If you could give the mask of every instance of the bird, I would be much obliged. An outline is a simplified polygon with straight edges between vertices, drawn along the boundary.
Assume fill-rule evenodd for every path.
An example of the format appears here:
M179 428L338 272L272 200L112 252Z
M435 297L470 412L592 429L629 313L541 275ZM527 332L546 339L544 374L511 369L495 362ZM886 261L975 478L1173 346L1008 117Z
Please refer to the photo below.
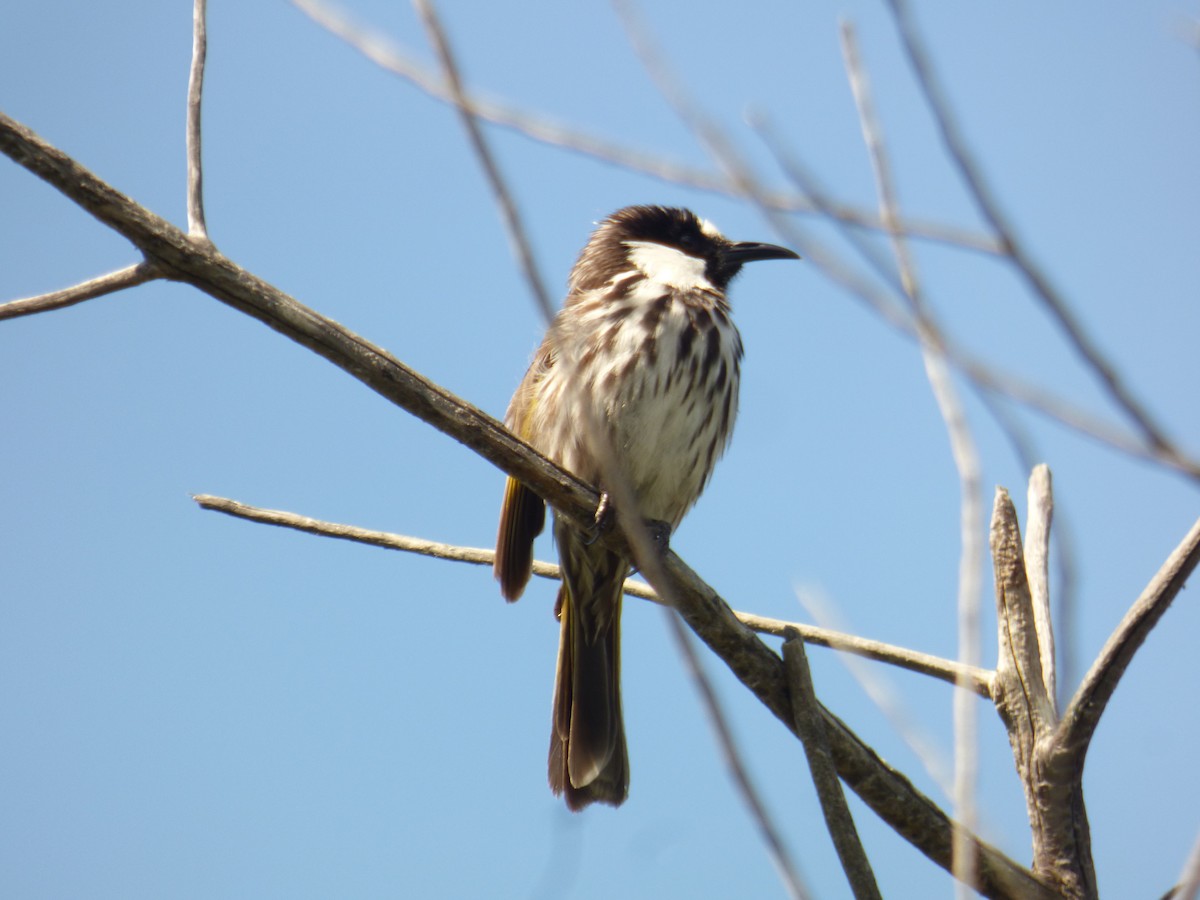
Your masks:
M601 499L596 528L586 529L556 514L553 531L563 575L555 606L560 629L548 764L550 788L575 812L595 802L619 807L628 797L629 768L620 694L620 617L624 583L633 563L597 538L605 519L611 524L610 492L637 507L616 509L662 529L651 533L665 540L698 498L730 439L737 410L743 343L733 321L726 289L747 261L800 258L793 251L773 244L731 241L689 209L640 204L617 210L596 226L569 275L567 296L512 398L505 417L505 427L547 457L599 490ZM509 476L504 491L493 571L508 602L519 599L531 575L534 540L545 525L545 503L531 488Z

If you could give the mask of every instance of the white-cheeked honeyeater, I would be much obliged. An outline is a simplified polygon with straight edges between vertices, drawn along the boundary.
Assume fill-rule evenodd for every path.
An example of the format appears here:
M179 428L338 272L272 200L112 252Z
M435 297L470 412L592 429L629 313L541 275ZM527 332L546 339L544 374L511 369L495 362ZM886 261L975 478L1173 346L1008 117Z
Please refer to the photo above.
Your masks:
M632 499L638 508L619 512L674 529L700 494L729 441L737 411L742 340L732 320L726 289L745 262L797 258L791 250L769 244L731 241L687 209L631 205L612 214L597 226L571 272L567 297L510 403L504 424L526 442L606 495L612 478L623 480L611 496ZM557 517L554 530L563 577L556 607L560 632L549 757L549 785L575 811L595 802L619 806L628 795L629 769L621 708L619 631L623 583L630 569L629 559L606 548L594 532ZM508 478L498 531L495 571L505 598L516 601L530 578L534 539L544 526L544 501L518 481Z

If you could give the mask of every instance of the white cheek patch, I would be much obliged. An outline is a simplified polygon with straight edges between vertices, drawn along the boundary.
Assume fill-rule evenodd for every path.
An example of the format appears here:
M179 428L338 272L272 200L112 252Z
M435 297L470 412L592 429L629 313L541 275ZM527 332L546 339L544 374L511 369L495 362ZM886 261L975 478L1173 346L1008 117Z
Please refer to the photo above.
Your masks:
M654 242L644 241L626 241L626 245L629 249L629 259L649 281L667 284L681 290L704 289L713 290L712 286L705 275L706 261L687 254L678 249Z

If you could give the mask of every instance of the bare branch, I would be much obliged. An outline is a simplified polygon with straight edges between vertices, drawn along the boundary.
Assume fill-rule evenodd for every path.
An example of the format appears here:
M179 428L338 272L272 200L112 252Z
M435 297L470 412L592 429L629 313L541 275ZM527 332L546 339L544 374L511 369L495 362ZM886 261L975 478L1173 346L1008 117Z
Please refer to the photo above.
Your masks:
M990 699L991 671L977 668L963 668L955 662L917 651L831 629L734 610L735 616L754 632L781 637L796 634L808 643L853 654L966 687L980 697ZM229 499L199 493L192 498L202 507L248 520L285 527L317 535L364 543L384 548L490 567L494 561L494 550L446 544L408 536L319 520L289 512L260 508ZM635 579L626 579L625 594L665 605L650 586ZM559 565L534 560L533 574L546 579L562 580Z
M59 309L145 283L160 277L162 273L152 264L144 261L65 289L33 297L14 300L0 305L0 320L44 312Z
M798 636L806 642L892 665L966 688L981 697L989 699L993 673L979 668L965 668L954 662L917 651L823 627L777 619L734 610L736 618L754 632L781 637ZM192 497L201 507L251 521L285 527L311 534L363 543L383 548L489 567L494 563L494 550L446 544L408 536L320 520L289 512L260 508L229 499L206 494L199 494ZM666 606L649 585L632 578L625 581L625 594ZM562 580L559 565L535 560L532 574L551 580Z
M903 776L884 762L833 714L822 706L822 714L839 776L894 830L939 866L951 870L952 820ZM780 721L794 731L794 718L781 660L738 622L725 602L672 552L663 561L680 602L678 609L691 628ZM980 860L975 888L988 897L1052 898L1058 896L1046 884L986 843L975 839L972 847Z
M724 760L741 796L758 828L789 895L800 900L812 896L769 814L742 761L742 756L730 726L710 681L705 673L690 636L680 617L668 609L666 614L675 641L708 715Z
M206 16L206 0L194 0L193 23L193 49L187 100L187 119L186 132L187 154L187 201L188 233L192 238L208 240L203 201L201 135L201 112L207 45Z
M975 666L980 658L981 589L982 577L982 520L979 454L958 394L950 378L939 335L934 329L922 293L914 260L899 224L898 202L881 127L873 107L867 74L861 63L852 25L844 20L841 29L843 54L880 200L881 215L889 233L903 289L916 319L921 351L927 377L946 428L959 479L960 493L960 561L957 605L959 661L962 666ZM978 776L977 711L970 697L963 691L954 695L955 771L954 797L959 827L955 832L953 874L960 883L960 896L975 879L976 860L972 852L970 831L976 827L975 795Z
M726 196L740 196L736 186L719 174L699 169L603 138L501 102L470 94L465 97L477 117L543 144L575 153L668 182ZM356 24L346 13L320 0L292 0L294 5L317 24L357 50L370 61L397 76L434 99L454 105L453 93L446 82L420 63L388 36ZM1001 250L994 240L954 226L923 220L905 220L904 231L915 237L990 255ZM877 216L845 204L833 204L825 214L856 227L877 231L883 228ZM770 192L765 199L776 211L812 214L816 211L805 197L789 192Z
M547 323L554 318L554 305L542 279L520 214L479 124L476 110L464 91L458 66L442 25L431 0L414 0L414 4L422 17L434 48L438 55L455 106L467 132L469 141L483 169L502 216L505 228L522 272Z
M1182 454L1172 444L1141 402L1120 379L1115 368L1085 331L1061 294L1027 250L1001 208L981 169L970 152L931 63L905 0L888 0L906 55L937 124L943 143L963 178L978 209L1001 242L1001 246L1029 287L1058 324L1070 344L1095 374L1114 402L1132 421L1148 443L1166 457L1182 458Z
M319 354L389 400L462 443L525 483L537 486L538 493L558 509L588 521L599 497L588 486L538 455L495 420L398 361L387 352L305 306L231 261L206 241L192 239L170 223L146 210L23 126L0 113L0 150L54 187L147 254L170 277L184 281Z
M757 632L786 638L790 632L800 636L806 643L826 647L929 676L968 690L985 699L990 699L993 673L981 668L963 666L957 662L895 645L869 639L824 627L764 617L751 613L734 611L743 624Z
M120 193L23 126L0 113L0 150L59 190L106 225L126 237L169 271L170 276L187 282L326 358L373 390L469 448L531 487L560 513L584 527L590 526L600 497L593 490L542 457L484 413L418 374L363 338L311 310L228 259L205 242L197 241ZM725 661L732 671L790 730L795 727L781 659L735 618L724 601L672 552L662 562L678 609L694 632ZM834 716L822 710L840 776L899 833L939 865L949 867L951 822L941 810L890 767ZM1055 896L1043 882L990 846L978 840L975 845L980 856L978 887L986 896L1036 898ZM603 538L615 551L629 552L622 536L614 531Z
M869 860L863 848L833 763L802 640L798 636L784 640L783 658L791 692L796 731L802 742L827 827L856 900L881 897Z
M1200 561L1200 520L1196 521L1182 541L1151 580L1109 638L1069 704L1059 724L1058 739L1064 752L1081 768L1092 736L1121 678L1137 650L1166 611Z
M1160 463L1194 478L1200 478L1200 461L1188 458L1167 457L1121 429L1092 415L1042 387L993 368L950 341L930 317L926 323L948 361L962 372L981 390L1003 396L1123 454ZM777 228L790 244L799 248L805 259L815 264L826 277L862 301L888 325L905 337L918 340L918 325L882 291L863 279L793 226L777 223ZM766 119L760 116L753 123L765 145L785 172L816 208L836 222L826 193L816 177L791 154L787 153ZM841 234L888 285L902 291L897 278L876 248L856 230L841 223ZM905 227L899 230L911 236L912 232Z

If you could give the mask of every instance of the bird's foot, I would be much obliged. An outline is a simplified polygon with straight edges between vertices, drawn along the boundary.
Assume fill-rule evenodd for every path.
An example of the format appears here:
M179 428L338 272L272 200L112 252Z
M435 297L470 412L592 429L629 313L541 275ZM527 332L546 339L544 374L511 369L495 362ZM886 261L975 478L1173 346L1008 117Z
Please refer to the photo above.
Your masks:
M645 518L642 522L643 531L639 538L648 538L656 556L661 559L670 549L670 543L671 525L666 521ZM631 569L631 574L641 572L641 566L633 565Z
M616 523L616 511L611 503L609 493L605 491L600 493L600 499L594 515L594 524L586 538L585 543L589 546L602 536L611 532Z
M644 520L644 525L653 544L659 555L664 555L670 548L671 525L666 521L651 519Z

